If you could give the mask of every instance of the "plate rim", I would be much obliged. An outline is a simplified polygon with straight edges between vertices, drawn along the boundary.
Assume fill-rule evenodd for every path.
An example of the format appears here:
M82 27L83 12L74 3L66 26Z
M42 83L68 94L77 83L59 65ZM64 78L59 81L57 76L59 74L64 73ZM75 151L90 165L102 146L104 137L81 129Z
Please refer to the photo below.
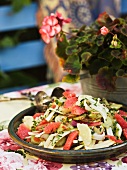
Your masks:
M56 149L42 148L39 146L31 144L19 138L16 134L14 128L14 123L18 120L25 115L30 114L28 113L36 110L36 106L32 106L20 112L12 118L12 119L9 123L8 128L8 132L13 141L19 145L19 146L27 151L33 151L32 153L38 152L38 155L36 153L37 157L39 155L42 153L43 156L41 156L46 158L46 160L47 160L54 161L54 159L58 157L60 157L60 160L62 160L62 158L67 157L61 162L64 163L74 163L73 160L73 159L79 163L91 162L89 159L91 158L92 160L91 153L94 158L94 155L98 154L99 160L101 160L100 157L101 154L106 156L108 156L105 158L108 158L110 154L105 155L107 153L110 151L111 153L112 151L114 155L116 150L117 151L118 150L120 152L121 148L125 147L124 148L125 153L127 150L127 141L126 141L122 143L107 147L103 148L96 149L82 150L64 150ZM87 159L83 161L83 160L78 161L77 159L78 157L85 158ZM72 156L73 157L72 160L67 160L67 159ZM62 161L56 160L55 161L55 162L60 162ZM49 158L47 157L49 154ZM52 159L50 160L50 156ZM122 154L123 152L123 151L121 152ZM119 152L118 156L120 154ZM55 156L54 158L52 157ZM95 161L97 160L96 158ZM47 155L44 155L45 154Z

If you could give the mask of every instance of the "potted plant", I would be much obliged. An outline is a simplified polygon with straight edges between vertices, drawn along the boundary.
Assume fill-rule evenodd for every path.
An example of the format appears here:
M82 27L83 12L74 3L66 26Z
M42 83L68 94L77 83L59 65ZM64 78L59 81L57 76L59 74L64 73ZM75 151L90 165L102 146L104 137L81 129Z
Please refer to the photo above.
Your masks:
M52 14L48 17L45 17L42 23L42 26L39 31L41 35L44 42L49 43L52 37L56 37L57 43L56 49L56 53L60 59L61 65L65 71L69 73L63 77L63 81L70 82L75 82L81 79L81 71L85 70L85 77L86 83L82 83L85 85L85 93L92 94L95 96L106 97L111 100L116 100L117 96L114 95L119 91L119 87L117 87L122 80L122 86L120 85L120 94L119 95L124 94L127 90L125 83L121 78L125 78L124 80L127 81L126 76L127 78L127 20L120 18L114 18L109 15L105 12L101 13L97 19L89 26L83 25L81 28L72 30L68 33L63 30L62 27L64 23L70 23L72 19L64 19L61 14L57 12L56 14ZM94 83L93 87L87 83ZM122 94L121 89L126 89ZM97 87L97 94L95 94L95 90ZM108 97L112 94L114 97ZM122 103L127 103L127 100ZM102 94L101 96L100 91ZM127 98L127 96L124 97Z

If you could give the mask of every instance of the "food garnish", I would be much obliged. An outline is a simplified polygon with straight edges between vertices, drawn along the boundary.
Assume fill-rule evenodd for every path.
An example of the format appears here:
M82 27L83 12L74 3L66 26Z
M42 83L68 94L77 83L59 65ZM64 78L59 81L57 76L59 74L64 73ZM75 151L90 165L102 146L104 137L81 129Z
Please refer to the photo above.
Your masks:
M92 96L88 95L82 95L76 96L76 94L68 91L63 91L62 95L58 97L54 96L50 97L47 103L43 104L45 105L45 109L40 111L37 110L33 116L25 116L22 121L22 124L20 124L16 133L21 139L38 146L45 148L55 149L70 150L77 150L82 149L82 150L103 148L115 145L123 142L127 140L127 112L123 109L123 105L107 101L106 99L96 98Z

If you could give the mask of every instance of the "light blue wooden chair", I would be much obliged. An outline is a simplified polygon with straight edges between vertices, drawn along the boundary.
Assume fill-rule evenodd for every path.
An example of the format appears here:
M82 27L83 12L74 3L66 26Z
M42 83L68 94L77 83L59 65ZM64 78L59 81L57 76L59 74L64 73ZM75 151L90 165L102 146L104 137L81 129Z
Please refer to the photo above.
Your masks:
M18 70L36 67L46 65L46 64L43 52L44 44L41 39L35 39L37 40L33 40L20 43L19 44L15 46L10 48L6 48L0 49L0 70L4 72L8 72ZM0 6L0 33L5 32L16 30L27 29L35 27L37 27L36 22L36 12L38 8L38 6L36 2L32 2L29 6L25 6L20 12L13 14L11 14L11 6L9 5L4 6Z
M127 0L121 0L121 7L120 11L122 15L126 14L127 16Z

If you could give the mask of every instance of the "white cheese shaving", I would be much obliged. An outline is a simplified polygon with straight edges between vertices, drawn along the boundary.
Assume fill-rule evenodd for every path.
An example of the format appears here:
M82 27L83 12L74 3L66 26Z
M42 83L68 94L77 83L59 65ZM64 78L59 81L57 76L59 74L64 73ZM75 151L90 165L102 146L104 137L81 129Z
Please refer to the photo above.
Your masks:
M106 128L107 134L107 135L114 136L113 133L112 128L110 127L108 128Z
M84 103L85 109L89 111L93 109L99 112L102 116L105 122L107 118L107 111L108 113L109 109L101 103L100 102L100 98L96 98L96 100L94 99L95 98L89 95L81 95L78 97L78 101L75 103L80 106L80 103L83 99L84 101Z
M122 128L121 127L117 122L116 127L116 135L120 138L122 134Z
M92 139L99 140L104 140L105 138L105 132L101 133L103 134L94 133L92 136Z
M87 146L91 143L92 138L91 131L88 125L86 124L82 124L78 123L77 126L77 127L79 131L79 136L81 137L84 144L84 146L88 145Z
M54 137L58 135L58 133L54 133L54 134L49 135L48 139L46 140L44 144L44 148L48 148L53 149L54 147L53 143L52 142Z
M55 111L53 111L45 118L48 122L51 121L55 113Z
M108 147L114 144L115 144L115 142L111 140L105 140L107 141L103 141L100 143L93 145L93 147L87 146L84 147L87 149L95 149Z
M25 124L30 130L33 125L33 120L34 120L33 116L24 116L23 121L24 125Z
M45 133L43 132L40 133L35 135L35 137L39 137L43 134Z

